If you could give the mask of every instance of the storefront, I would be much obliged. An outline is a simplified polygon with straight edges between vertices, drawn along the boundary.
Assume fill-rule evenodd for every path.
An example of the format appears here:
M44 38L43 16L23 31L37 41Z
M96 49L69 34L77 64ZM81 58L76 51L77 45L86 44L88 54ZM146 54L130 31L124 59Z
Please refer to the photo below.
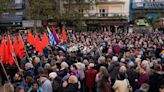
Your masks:
M115 32L121 30L125 30L127 28L128 24L128 20L126 19L88 19L87 21L86 19L87 28L90 32L90 30L93 31L108 31Z

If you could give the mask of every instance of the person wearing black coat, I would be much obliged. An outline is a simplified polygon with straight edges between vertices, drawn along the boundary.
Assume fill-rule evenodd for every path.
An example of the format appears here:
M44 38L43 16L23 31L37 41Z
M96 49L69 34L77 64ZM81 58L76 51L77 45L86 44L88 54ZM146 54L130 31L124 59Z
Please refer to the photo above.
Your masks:
M159 65L154 65L154 70L150 76L149 75L150 80L149 81L150 87L149 92L159 92L160 86L161 88L162 83L164 83L164 73L161 72L160 69L161 71L161 66Z
M128 62L128 66L127 73L129 82L133 89L134 90L138 89L137 86L137 81L136 81L139 77L139 75L135 69L134 65L131 61L129 64ZM131 64L130 65L130 63L131 63Z
M114 61L116 62L112 62L112 64L108 66L108 71L111 77L112 86L114 84L116 76L118 75L119 69L120 68L119 63L118 61Z
M63 92L79 92L78 88L78 84L69 83L66 88L65 88Z
M79 85L77 77L73 75L71 75L68 80L68 83L66 80L63 84L64 89L63 92L80 92L79 89Z

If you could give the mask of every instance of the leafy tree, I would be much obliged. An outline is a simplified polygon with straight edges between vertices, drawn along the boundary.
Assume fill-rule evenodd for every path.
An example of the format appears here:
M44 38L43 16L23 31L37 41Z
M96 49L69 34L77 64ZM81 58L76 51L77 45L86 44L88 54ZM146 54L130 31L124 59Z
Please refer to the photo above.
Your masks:
M71 22L73 26L80 29L83 28L84 23L83 20L85 19L84 15L88 13L93 3L91 3L95 0L87 0L89 1L83 0L67 0L67 3L64 3L64 11L62 15L58 17L59 19L65 21L69 23Z
M27 10L28 18L34 20L34 29L36 32L36 27L37 25L36 24L37 20L45 20L53 18L54 14L55 16L54 5L54 0L28 0L29 6L27 6Z
M7 12L9 3L10 0L0 0L0 16L3 12Z
M76 19L80 19L83 18L84 14L87 13L88 13L88 11L90 8L90 2L86 2L85 0L68 0L67 2L69 3L63 6L65 6L65 14L63 14L62 18L65 19L74 19L72 20Z

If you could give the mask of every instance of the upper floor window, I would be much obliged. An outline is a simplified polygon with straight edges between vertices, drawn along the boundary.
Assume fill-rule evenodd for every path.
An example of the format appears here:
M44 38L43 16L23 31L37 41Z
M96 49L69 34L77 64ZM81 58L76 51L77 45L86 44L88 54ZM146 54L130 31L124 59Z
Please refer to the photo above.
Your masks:
M79 11L78 9L79 13L83 13L84 11L84 9L79 9Z
M9 14L9 12L4 12L3 14L4 16L8 16Z
M15 4L19 4L23 2L23 0L15 0Z
M15 14L19 16L22 16L23 14L23 12L16 12Z
M99 9L100 15L102 17L108 16L108 10L106 9Z

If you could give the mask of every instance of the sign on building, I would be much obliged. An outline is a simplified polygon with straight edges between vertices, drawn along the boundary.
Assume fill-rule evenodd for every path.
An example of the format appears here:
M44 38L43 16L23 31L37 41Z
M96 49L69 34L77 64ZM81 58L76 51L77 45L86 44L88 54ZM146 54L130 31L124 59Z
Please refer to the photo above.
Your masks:
M24 21L23 22L23 27L34 27L34 20L26 20ZM36 23L37 28L38 27L42 27L42 23L41 20L37 20Z

